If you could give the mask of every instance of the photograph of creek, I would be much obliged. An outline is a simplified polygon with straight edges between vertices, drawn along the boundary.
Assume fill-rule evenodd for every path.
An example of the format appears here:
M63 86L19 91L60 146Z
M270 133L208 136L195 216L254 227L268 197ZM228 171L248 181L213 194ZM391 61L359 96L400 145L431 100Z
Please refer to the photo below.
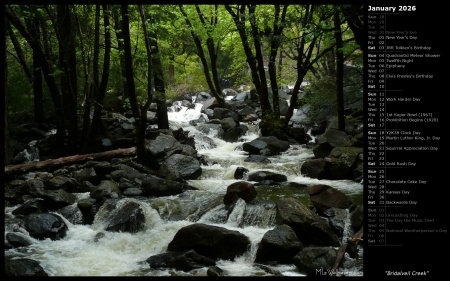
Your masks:
M5 88L5 166L4 180L5 224L5 276L318 276L363 276L363 209L364 148L363 99L363 56L360 44L363 30L362 6L293 4L249 5L110 5L106 4L68 5L9 5L5 6L6 37Z

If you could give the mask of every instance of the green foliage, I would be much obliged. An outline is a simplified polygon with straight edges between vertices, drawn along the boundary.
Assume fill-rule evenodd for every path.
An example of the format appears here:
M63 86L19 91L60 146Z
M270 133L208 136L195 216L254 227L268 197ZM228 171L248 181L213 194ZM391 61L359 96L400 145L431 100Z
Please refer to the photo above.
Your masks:
M8 81L6 84L6 90L8 105L8 113L10 117L14 118L14 117L25 113L29 113L33 112L33 93L32 86L29 81L23 73L21 66L11 60L8 63Z
M263 117L259 125L261 132L262 136L274 136L278 138L283 140L287 139L286 135L286 131L284 125L283 119L282 119L277 115L273 113L270 113Z
M307 75L310 85L306 90L307 94L304 95L303 100L309 107L308 114L311 120L314 120L319 123L326 120L330 116L336 114L336 84L335 77L329 75L320 77L315 77L311 74Z
M304 96L303 101L308 104L310 109L307 114L310 116L311 120L314 120L318 122L325 121L328 117L336 114L336 79L332 72L319 77L309 74L305 78L310 82L310 86L306 89L309 93ZM348 104L362 98L363 93L362 70L360 66L356 65L344 65L344 104Z
M131 110L131 104L129 98L125 98L123 102L123 108L126 112L127 111Z
M177 5L144 5L148 29L156 33L158 38L159 54L162 64L163 76L166 81L166 99L174 100L183 94L209 90L201 63L196 53L196 48L184 18ZM213 38L218 57L218 76L222 81L227 80L227 85L253 87L251 75L240 37L231 17L221 4L216 11L215 5L199 5L200 9L205 17L206 25L201 23L194 5L183 5L184 9L192 24L192 29L200 38L207 57L206 41L208 37ZM325 21L319 17L331 12L332 5L316 6L313 17L306 26L302 26L302 20L305 14L305 5L290 5L286 17L286 25L281 38L280 51L283 55L282 64L279 68L277 59L277 79L279 87L292 86L297 78L295 52L301 38L307 38L306 49L314 37L320 34L320 39L315 48L322 50L334 45L333 26L330 16ZM334 53L330 53L326 61L322 60L315 64L316 72L314 77L309 71L306 78L311 84L309 89L312 94L303 99L311 105L311 112L323 118L335 111L335 83L332 71L333 67ZM93 67L92 63L95 5L74 5L82 33L84 46L82 50L78 30L76 36L79 105L78 112L83 112L84 74L82 51L90 62L87 68L89 75L89 83L93 82ZM141 21L136 5L129 5L132 56L137 98L139 103L147 100L147 58ZM7 90L9 115L33 111L33 94L31 86L22 69L12 56L8 56L8 73ZM114 22L112 18L110 27L112 44L111 59L105 104L105 108L115 109L123 107L126 111L131 109L129 100L125 97L122 70L118 48L119 40L112 29ZM362 96L362 53L354 42L347 42L342 49L346 61L352 66L346 67L345 90L346 102ZM52 21L48 14L38 6L28 5L12 5L11 7L19 14L21 19L38 16L42 17L49 36L41 43L48 43L50 57L46 58L52 65L59 65L58 42ZM259 30L263 46L264 66L268 65L269 41L273 22L274 5L257 5L255 19ZM27 64L32 64L31 48L18 31L13 28L25 53ZM100 42L99 71L101 76L103 60L104 37L103 18L100 18ZM43 85L46 110L54 110L44 81ZM268 126L280 131L277 118L267 118ZM344 41L354 36L344 23L342 27ZM58 85L63 70L54 67L53 75ZM173 80L168 85L169 69L173 66L174 71ZM14 53L11 42L7 38L8 50ZM248 32L250 45L253 49L253 38ZM112 5L111 12L121 8L117 5ZM218 17L216 23L213 19L216 13ZM250 27L248 20L245 27ZM55 6L49 5L51 11ZM319 53L314 51L313 57ZM74 24L78 29L78 23Z

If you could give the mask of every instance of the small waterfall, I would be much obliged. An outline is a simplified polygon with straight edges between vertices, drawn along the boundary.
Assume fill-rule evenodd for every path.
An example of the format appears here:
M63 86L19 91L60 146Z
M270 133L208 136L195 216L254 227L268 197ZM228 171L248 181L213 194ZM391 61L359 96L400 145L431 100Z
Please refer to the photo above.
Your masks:
M30 142L29 141L28 147L29 148L25 149L17 154L13 159L13 163L18 163L16 164L23 163L38 162L39 160L39 151L37 147L36 146L37 141L35 140Z
M240 227L242 225L246 208L246 202L243 200L239 198L236 202L232 211L229 216L226 224L232 226L236 227Z
M130 202L138 203L141 209L142 209L145 216L145 228L150 229L163 222L158 212L149 204L142 201L131 198L125 198L120 200L116 203L114 205L110 205L106 203L102 205L96 215L92 224L92 228L98 230L103 230L105 225L107 224L112 217L122 210L121 207ZM115 208L111 210L111 206L115 206Z

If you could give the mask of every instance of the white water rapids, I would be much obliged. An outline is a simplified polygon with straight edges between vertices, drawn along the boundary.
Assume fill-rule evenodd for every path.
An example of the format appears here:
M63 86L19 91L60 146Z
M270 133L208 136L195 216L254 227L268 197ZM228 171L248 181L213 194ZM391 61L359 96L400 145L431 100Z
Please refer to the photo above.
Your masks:
M147 225L144 230L133 234L104 231L102 218L103 210L99 210L93 225L75 225L65 220L68 227L67 235L63 239L53 241L48 239L40 241L29 237L24 229L20 231L33 242L29 247L6 250L5 255L21 256L36 260L50 276L171 276L173 272L182 273L172 269L151 269L145 261L150 256L163 253L179 229L190 224L198 222L214 225L241 232L251 240L252 246L248 252L232 261L219 260L216 265L225 271L227 276L268 276L269 274L253 263L258 245L265 233L273 228L274 212L270 210L270 203L266 206L251 206L240 200L228 218L221 203L228 185L239 180L234 179L234 173L237 167L244 167L251 172L262 169L285 174L290 182L309 185L318 183L330 185L350 196L362 195L363 184L345 180L340 181L320 180L304 177L300 173L301 164L307 159L313 156L312 149L299 145L291 145L288 151L277 157L270 157L271 163L266 164L243 162L247 155L242 149L242 144L258 137L258 133L255 127L249 127L248 133L237 142L231 143L218 139L212 131L208 136L217 146L212 148L210 142L205 141L205 135L189 124L189 120L194 120L200 117L201 104L196 104L195 108L189 109L182 107L181 111L168 113L172 129L181 127L195 138L198 154L203 155L209 164L202 166L203 171L200 179L188 181L191 185L197 187L198 191L190 191L181 196L172 196L139 200L130 198L122 199L138 202L144 210ZM303 276L294 265L270 266L285 276ZM13 220L11 213L17 206L5 208L5 219ZM207 268L188 273L194 275L205 275ZM12 226L6 224L5 233L12 231ZM76 194L80 198L88 197L89 193ZM95 237L100 232L104 233L103 237ZM280 193L279 198L286 195ZM210 205L211 209L205 210Z

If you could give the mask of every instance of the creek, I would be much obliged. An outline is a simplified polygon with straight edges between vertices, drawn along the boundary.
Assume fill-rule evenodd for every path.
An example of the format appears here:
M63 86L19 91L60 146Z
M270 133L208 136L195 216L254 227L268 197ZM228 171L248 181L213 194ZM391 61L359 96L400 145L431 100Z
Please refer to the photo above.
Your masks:
M168 276L180 274L206 275L207 267L188 273L179 272L174 269L153 269L144 261L151 256L163 253L179 229L194 223L204 223L238 231L247 236L251 242L251 247L246 253L232 261L228 260L218 260L216 265L225 271L227 276L267 276L272 275L254 262L257 247L264 234L275 227L275 204L280 198L292 197L311 207L312 205L305 187L316 184L326 184L344 192L356 205L362 205L363 184L349 180L320 180L301 176L300 167L305 160L315 157L309 145L290 145L289 149L280 155L268 157L271 163L253 163L244 161L248 155L242 148L243 143L251 141L259 136L257 125L246 124L250 130L236 142L227 142L218 138L213 130L207 136L188 122L200 117L201 104L197 103L194 108L181 107L181 110L168 113L172 129L182 128L195 138L198 154L203 156L209 165L202 165L202 174L199 179L187 181L199 190L189 190L179 195L153 198L126 198L120 200L137 202L144 210L146 222L144 230L134 233L111 232L103 230L105 213L101 207L92 225L73 224L64 219L68 227L67 236L60 240L39 240L29 237L33 244L24 248L15 248L5 251L5 255L25 257L38 261L45 271L51 276ZM223 198L229 185L237 181L233 176L238 167L244 167L250 172L261 170L277 172L287 176L287 182L277 186L255 186L258 193L256 202L250 205L239 199L229 217L224 207ZM269 266L284 276L304 276L293 264ZM5 207L5 215L8 221L12 220L11 212L17 207ZM346 274L361 275L361 271L356 268ZM89 193L76 193L79 199L89 197ZM5 234L14 226L5 222ZM347 234L343 233L343 242L347 238ZM103 237L98 237L99 232L104 233Z

